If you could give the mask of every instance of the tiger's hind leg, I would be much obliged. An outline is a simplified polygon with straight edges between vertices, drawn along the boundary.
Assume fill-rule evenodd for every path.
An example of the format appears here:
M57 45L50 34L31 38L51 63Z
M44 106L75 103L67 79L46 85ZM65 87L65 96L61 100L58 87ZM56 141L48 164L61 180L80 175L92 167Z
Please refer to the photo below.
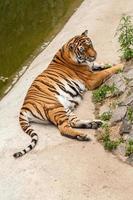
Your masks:
M47 114L48 119L55 124L58 128L61 134L62 135L70 138L75 139L82 141L89 141L90 139L88 135L80 131L78 131L72 128L69 123L69 118L67 113L62 105L56 105L58 106L51 109L48 109Z
M69 123L72 128L84 128L88 129L86 128L91 129L97 129L102 125L102 121L100 120L95 120L91 121L87 120L80 120L75 114L71 112L69 116Z

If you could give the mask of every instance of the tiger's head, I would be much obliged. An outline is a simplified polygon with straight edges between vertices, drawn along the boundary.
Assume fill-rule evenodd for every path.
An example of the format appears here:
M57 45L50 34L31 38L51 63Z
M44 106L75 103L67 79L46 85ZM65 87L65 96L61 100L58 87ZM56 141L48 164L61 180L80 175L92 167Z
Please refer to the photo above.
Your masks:
M69 57L75 64L88 65L91 67L93 64L93 62L96 58L97 54L93 46L91 39L87 36L88 32L87 29L86 31L81 34L81 35L73 37L67 44L68 51L69 53Z

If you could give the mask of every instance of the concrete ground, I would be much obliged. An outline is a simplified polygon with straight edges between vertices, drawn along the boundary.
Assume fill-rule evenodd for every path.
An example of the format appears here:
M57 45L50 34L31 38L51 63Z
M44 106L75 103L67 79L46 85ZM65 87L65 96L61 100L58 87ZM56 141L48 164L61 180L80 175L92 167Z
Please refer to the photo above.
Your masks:
M33 80L42 70L46 68L48 64L59 47L70 38L75 35L80 33L86 29L88 30L98 54L97 60L100 61L115 63L119 61L117 38L114 38L114 34L122 14L125 13L129 15L133 13L133 0L116 0L85 0L61 31L50 44L32 63L27 71L9 93L4 97L0 103L0 138L1 142L0 149L0 200L75 200L129 200L133 199L133 168L117 160L111 153L107 153L99 143L95 139L93 130L85 130L92 138L92 142L81 142L60 136L58 130L52 125L33 125L36 131L39 135L39 142L37 146L32 152L21 158L16 160L12 156L12 154L27 145L30 139L27 135L22 132L18 122L18 114L27 90ZM84 100L76 112L81 118L90 119L94 118L94 106L91 100L91 92L87 92L85 96Z

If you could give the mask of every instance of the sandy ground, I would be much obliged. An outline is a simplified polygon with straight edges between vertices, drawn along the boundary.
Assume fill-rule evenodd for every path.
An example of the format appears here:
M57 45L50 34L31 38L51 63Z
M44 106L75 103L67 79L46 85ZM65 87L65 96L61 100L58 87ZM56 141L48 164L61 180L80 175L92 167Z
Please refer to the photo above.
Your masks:
M118 160L110 153L105 152L102 146L95 141L94 135L94 131L86 130L86 132L92 136L92 142L80 142L60 136L58 131L53 125L33 125L39 135L40 140L36 148L30 153L20 159L16 160L12 157L13 153L27 145L30 139L26 134L23 134L18 122L18 114L25 95L28 88L33 80L42 70L46 68L48 64L59 47L66 41L73 36L80 33L88 28L89 34L93 41L98 53L98 61L104 61L114 63L119 61L118 53L117 51L118 47L117 40L114 36L115 31L121 17L122 13L133 14L133 0L116 0L85 0L81 6L71 18L62 30L51 43L32 63L28 70L9 93L3 99L0 103L0 142L0 200L67 200L124 200L133 199L133 168L127 165L122 163ZM94 106L91 101L91 92L88 92L85 96L83 103L76 112L81 118L90 119L94 118L93 112Z

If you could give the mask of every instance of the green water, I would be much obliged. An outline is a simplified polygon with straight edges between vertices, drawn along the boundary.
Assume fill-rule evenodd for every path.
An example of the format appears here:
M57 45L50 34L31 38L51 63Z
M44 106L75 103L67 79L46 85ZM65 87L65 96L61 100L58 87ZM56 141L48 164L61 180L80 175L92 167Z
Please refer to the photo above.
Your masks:
M31 60L31 55L35 54L35 50L39 48L41 44L50 40L51 40L52 35L56 35L64 24L72 14L74 11L74 9L78 7L83 0L0 0L0 95L1 97L4 91L11 82L15 74L21 69L23 65L27 63L30 58Z

